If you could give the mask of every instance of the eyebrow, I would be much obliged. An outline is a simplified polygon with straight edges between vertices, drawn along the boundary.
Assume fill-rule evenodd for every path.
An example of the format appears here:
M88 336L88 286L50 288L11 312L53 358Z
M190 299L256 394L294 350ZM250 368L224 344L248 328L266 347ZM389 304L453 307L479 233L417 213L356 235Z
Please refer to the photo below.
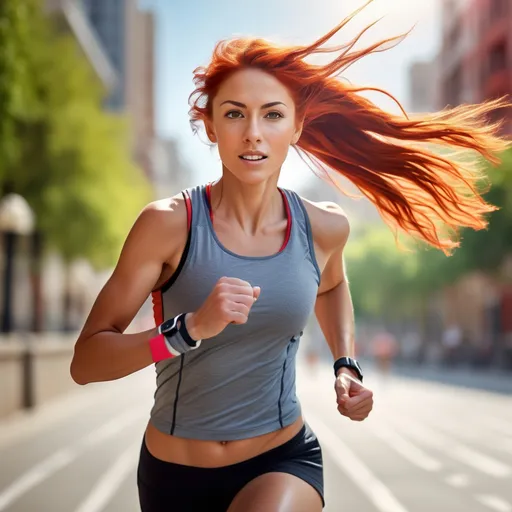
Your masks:
M286 104L280 101L275 101L273 102L267 103L262 105L260 109L264 109L272 107L278 105L284 105L286 108ZM247 108L247 106L243 103L231 100L228 100L221 103L221 106L227 103L230 103L241 108Z

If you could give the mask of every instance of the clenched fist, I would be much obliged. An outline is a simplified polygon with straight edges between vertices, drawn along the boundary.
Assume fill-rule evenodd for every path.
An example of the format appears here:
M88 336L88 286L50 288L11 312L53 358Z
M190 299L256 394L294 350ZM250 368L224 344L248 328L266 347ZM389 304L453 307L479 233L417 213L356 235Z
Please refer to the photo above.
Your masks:
M338 375L335 382L335 388L338 410L341 414L349 418L353 421L362 421L367 418L373 408L373 392L367 388L357 379L342 369Z
M185 320L188 332L194 340L212 338L222 332L228 324L243 324L247 322L250 311L254 303L258 299L261 289L257 286L253 287L247 282L238 278L222 277L216 284L208 297L198 310L185 316Z

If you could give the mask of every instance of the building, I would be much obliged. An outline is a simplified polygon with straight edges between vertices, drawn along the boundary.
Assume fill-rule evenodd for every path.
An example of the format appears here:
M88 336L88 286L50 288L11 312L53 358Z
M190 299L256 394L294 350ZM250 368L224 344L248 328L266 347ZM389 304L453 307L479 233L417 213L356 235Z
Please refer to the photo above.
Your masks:
M464 103L473 103L480 102L512 93L512 3L508 0L445 0L443 4L443 41L438 61L439 87L438 106L442 108L448 105L455 106ZM512 113L509 111L495 112L495 119L505 119L504 131L512 134Z
M117 110L123 110L125 105L126 69L126 46L125 42L126 34L125 9L125 0L81 0L85 15L94 29L104 48L119 76L119 80L117 85L108 98L106 104L110 109Z
M106 107L127 114L132 124L132 144L134 160L145 170L147 176L152 180L151 153L155 133L154 124L154 79L155 75L154 62L154 52L155 40L153 12L138 9L137 0L81 0L84 13L95 30L115 68L119 78L118 84L106 100Z
M173 138L155 138L151 154L154 175L152 180L155 196L157 199L174 196L184 189L194 185L194 176L192 171L180 152L178 141Z
M44 5L46 12L57 18L59 17L64 26L63 29L71 32L76 40L91 66L107 91L114 90L119 81L116 71L109 57L89 20L84 14L76 0L46 0Z
M150 180L154 180L154 171L151 160L151 153L155 138L155 115L154 111L155 97L155 26L153 13L148 11L141 11L137 9L134 2L128 0L127 17L127 33L129 37L126 42L126 80L125 84L126 110L132 120L133 132L133 144L134 158L145 171Z
M437 68L437 62L434 60L430 61L417 61L412 64L409 69L409 111L413 113L430 112L434 111L436 107L436 96L437 78L436 74Z
M512 96L512 2L508 0L443 0L443 39L438 61L439 92L438 107L455 106L465 103L477 103L506 95ZM510 319L512 290L503 270L498 269L494 277L483 273L475 272L462 278L452 286L444 290L445 297L442 306L446 324L457 323L464 333L473 355L478 356L478 362L493 362L512 368L512 326ZM492 120L503 120L503 133L512 135L512 110L503 109L492 113ZM510 256L507 261L510 268Z

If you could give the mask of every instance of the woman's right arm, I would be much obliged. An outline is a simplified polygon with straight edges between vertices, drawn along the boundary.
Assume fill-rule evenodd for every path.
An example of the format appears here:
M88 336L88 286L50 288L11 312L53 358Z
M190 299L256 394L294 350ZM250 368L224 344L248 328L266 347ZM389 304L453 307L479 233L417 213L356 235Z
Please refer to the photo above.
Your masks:
M70 370L73 380L79 384L114 380L124 377L148 366L153 363L150 349L149 340L158 334L156 328L135 334L122 334L125 330L160 280L164 264L185 247L187 233L187 221L185 204L181 196L169 200L158 201L145 207L134 224L126 240L114 272L98 296L76 343Z

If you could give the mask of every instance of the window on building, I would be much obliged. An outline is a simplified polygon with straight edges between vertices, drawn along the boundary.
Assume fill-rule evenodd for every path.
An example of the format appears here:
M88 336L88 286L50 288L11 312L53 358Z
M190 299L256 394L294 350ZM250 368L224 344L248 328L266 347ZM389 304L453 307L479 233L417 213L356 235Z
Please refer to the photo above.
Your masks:
M500 41L491 48L489 56L489 66L491 74L502 70L506 68L507 62L507 50L506 41Z
M490 16L492 20L497 20L507 15L508 11L509 5L508 6L510 0L491 0L490 7Z

